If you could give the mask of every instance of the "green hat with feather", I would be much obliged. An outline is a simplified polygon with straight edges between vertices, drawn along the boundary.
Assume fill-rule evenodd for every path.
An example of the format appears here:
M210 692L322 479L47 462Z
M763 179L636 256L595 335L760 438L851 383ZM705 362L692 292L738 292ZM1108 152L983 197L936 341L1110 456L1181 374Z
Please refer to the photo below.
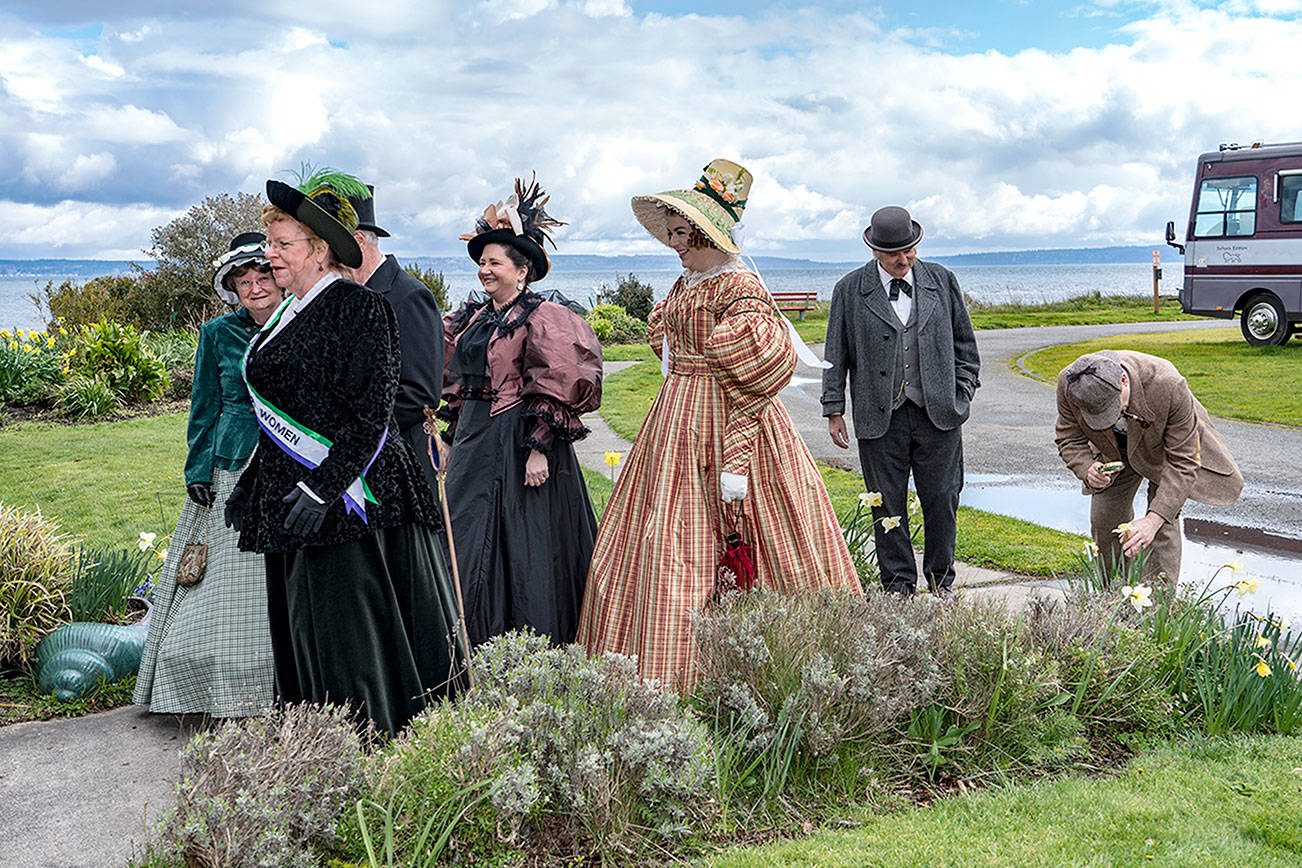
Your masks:
M328 168L316 169L304 165L299 173L296 187L274 179L267 181L266 190L269 202L306 226L324 240L342 265L349 268L360 267L363 254L352 234L359 224L359 217L349 198L370 198L370 193L365 184L353 176Z

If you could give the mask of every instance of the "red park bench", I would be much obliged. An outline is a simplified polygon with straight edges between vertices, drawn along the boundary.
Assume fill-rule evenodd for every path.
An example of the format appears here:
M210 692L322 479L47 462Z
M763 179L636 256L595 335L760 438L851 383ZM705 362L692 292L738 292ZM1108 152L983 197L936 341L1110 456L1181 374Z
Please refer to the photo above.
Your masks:
M803 321L805 311L812 310L817 306L817 293L812 291L797 291L795 292L772 292L773 297L779 309L784 312L798 312L799 320Z

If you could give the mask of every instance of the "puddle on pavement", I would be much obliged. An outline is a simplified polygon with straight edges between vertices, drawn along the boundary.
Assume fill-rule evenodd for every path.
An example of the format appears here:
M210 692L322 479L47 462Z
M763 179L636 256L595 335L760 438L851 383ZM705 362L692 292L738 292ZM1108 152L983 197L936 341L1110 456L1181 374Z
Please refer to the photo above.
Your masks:
M1200 518L1182 518L1184 539L1180 582L1201 589L1211 581L1213 589L1232 583L1227 570L1213 576L1225 563L1240 562L1247 574L1259 580L1257 593L1241 598L1231 593L1226 606L1243 606L1260 614L1270 609L1296 623L1302 620L1302 540ZM1038 488L1000 483L1009 477L986 474L969 474L960 500L963 505L1028 521L1063 531L1088 535L1090 498L1081 494L1079 488ZM1143 515L1146 500L1143 485L1136 499L1136 514Z

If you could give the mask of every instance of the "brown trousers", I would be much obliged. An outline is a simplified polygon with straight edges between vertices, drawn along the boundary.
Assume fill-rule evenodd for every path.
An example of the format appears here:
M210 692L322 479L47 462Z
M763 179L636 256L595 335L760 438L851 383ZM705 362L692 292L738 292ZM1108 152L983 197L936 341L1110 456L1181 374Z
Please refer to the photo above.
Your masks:
M1091 508L1091 533L1105 565L1120 564L1123 557L1118 535L1113 532L1120 524L1134 520L1133 501L1143 478L1127 465L1116 477L1110 486L1092 495ZM1163 524L1146 550L1148 554L1143 569L1143 580L1150 584L1163 584L1173 588L1179 580L1181 560L1182 538L1180 517L1178 513L1174 519ZM1158 483L1149 479L1147 493L1147 503L1152 504L1158 490Z

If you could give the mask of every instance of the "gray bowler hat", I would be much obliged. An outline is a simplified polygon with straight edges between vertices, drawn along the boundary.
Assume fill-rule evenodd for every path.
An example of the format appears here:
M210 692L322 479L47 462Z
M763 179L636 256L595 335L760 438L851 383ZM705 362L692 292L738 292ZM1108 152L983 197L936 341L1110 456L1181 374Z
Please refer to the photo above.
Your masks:
M1060 379L1064 381L1067 397L1080 411L1086 424L1096 430L1108 429L1116 423L1122 414L1120 395L1125 370L1113 351L1100 351L1081 356L1061 372Z
M923 231L921 225L913 219L905 208L898 206L887 206L875 211L869 225L863 232L864 242L874 250L888 253L907 250L917 245L923 237Z

